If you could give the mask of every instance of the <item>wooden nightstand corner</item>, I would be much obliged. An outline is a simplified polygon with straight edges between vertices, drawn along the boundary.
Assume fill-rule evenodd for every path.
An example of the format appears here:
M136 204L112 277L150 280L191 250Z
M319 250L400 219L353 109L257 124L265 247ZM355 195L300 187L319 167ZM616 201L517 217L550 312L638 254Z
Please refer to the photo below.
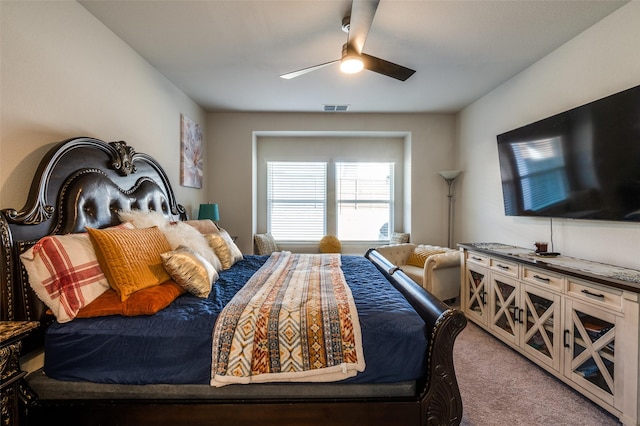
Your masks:
M33 330L38 327L39 323L34 321L0 321L0 416L2 426L14 426L18 425L18 410L19 390L22 380L26 373L21 370L19 360L22 344L22 339L26 336Z

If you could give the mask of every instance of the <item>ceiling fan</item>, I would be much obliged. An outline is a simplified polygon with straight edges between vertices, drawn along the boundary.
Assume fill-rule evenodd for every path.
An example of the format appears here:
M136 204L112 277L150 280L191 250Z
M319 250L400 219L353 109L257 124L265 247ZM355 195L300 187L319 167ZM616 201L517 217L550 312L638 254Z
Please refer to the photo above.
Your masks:
M362 50L373 21L380 0L352 0L351 14L344 18L342 24L343 31L348 33L347 43L343 44L341 59L328 62L284 74L279 77L286 79L290 79L339 62L341 70L346 73L355 73L365 69L379 73L402 81L406 80L414 74L415 70L366 54Z

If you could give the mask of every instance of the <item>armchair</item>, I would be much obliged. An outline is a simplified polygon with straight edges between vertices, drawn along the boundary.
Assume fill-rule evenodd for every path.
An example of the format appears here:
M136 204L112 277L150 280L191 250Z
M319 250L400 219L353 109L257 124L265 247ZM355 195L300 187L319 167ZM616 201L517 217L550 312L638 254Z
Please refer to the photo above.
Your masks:
M443 301L454 299L460 296L460 265L461 253L454 249L439 246L408 243L379 246L375 249L388 260L403 271L412 279L439 299ZM422 262L424 258L423 266L419 266Z

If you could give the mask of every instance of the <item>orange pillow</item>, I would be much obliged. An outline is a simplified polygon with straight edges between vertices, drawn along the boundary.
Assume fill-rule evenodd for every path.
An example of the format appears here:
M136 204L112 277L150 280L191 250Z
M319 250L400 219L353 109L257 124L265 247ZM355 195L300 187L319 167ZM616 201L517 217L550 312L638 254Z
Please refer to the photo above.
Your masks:
M418 246L417 246L411 254L407 260L407 264L419 267L424 267L427 258L432 255L436 254L445 253L445 250L435 249L430 249Z
M87 229L95 249L98 261L110 285L124 302L131 294L141 289L158 285L170 279L162 264L161 254L172 249L163 233L156 227L148 228L124 229Z
M143 289L131 294L126 301L121 301L119 296L113 289L109 289L91 303L80 309L76 317L79 318L86 318L113 315L133 316L142 315L152 315L165 308L179 296L186 291L173 281L168 281L159 285Z

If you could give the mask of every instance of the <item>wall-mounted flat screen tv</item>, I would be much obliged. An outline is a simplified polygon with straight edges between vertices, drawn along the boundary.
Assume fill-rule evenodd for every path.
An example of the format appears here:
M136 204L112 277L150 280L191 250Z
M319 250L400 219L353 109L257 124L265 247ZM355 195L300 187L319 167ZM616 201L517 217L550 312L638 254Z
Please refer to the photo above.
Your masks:
M497 136L505 214L509 216L527 216L616 221L640 221L640 85L579 107L504 133Z

